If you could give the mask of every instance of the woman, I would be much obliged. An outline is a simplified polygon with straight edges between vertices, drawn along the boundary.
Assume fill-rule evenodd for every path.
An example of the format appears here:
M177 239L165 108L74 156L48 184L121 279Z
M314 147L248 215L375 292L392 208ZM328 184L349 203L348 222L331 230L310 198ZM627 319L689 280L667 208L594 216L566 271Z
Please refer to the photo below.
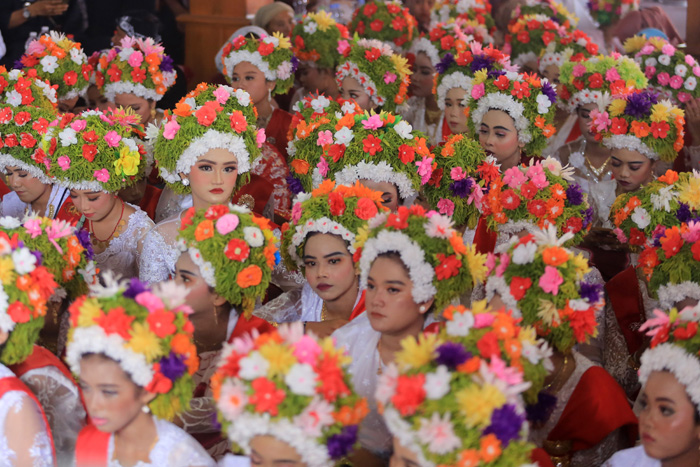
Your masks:
M343 352L337 349L330 338L319 339L313 335L304 335L301 323L280 326L279 330L265 336L251 335L235 339L225 350L225 354L214 377L214 392L220 419L230 441L249 458L249 465L296 465L310 467L331 467L351 455L357 440L358 426L367 412L367 401L354 393ZM291 357L284 367L275 371L275 356L282 353ZM227 456L222 465L245 465L236 463L243 456Z
M449 23L455 20L460 19L475 20L486 27L490 33L494 33L495 24L494 19L491 14L492 7L490 2L483 0L437 0L432 8L431 19L431 23Z
M105 286L93 286L91 296L82 296L70 306L71 330L66 357L71 369L78 377L91 422L77 437L75 462L77 466L107 465L112 466L155 466L210 467L216 465L198 443L170 421L187 406L188 396L193 387L192 375L199 364L192 338L192 324L188 318L192 310L183 301L188 292L173 283L164 283L152 289L135 279L119 282L109 275L104 278Z
M394 0L387 2L375 0L371 0L357 8L353 14L352 20L348 26L351 35L356 34L364 39L378 40L388 45L399 55L409 50L414 39L418 36L417 21L410 13L408 8L404 7L401 2Z
M283 2L274 2L259 8L253 20L253 25L266 30L271 35L278 33L290 38L292 34L292 30L295 24L294 17L295 12L290 6Z
M154 153L159 173L173 192L184 195L191 194L193 207L197 209L205 209L212 205L228 203L236 190L245 184L251 165L260 153L259 147L264 141L264 132L256 129L254 108L249 93L240 89L234 90L226 85L207 85L202 83L176 106L176 110L168 116L156 135L152 134L151 139L154 143ZM178 213L159 223L144 239L145 253L142 258L139 276L141 280L151 283L167 280L175 270L175 264L180 253L175 243L183 212Z
M451 219L436 213L428 217L424 209L415 205L410 208L400 207L397 213L383 213L372 220L367 238L357 243L360 274L360 287L366 289L366 312L332 334L339 347L345 347L352 358L350 369L357 394L368 397L371 412L360 427L360 440L365 454L371 459L387 459L391 451L391 437L377 410L377 402L374 397L379 375L388 371L388 365L395 361L403 339L410 336L417 337L433 321L432 312L437 313L455 297L481 280L484 270L484 257L475 253L473 248L464 245L459 234L451 228Z
M548 16L539 14L537 15L525 15L518 18L508 26L508 33L506 37L506 46L505 51L510 53L513 63L520 66L523 72L534 73L539 69L538 63L541 55L549 43L554 40L556 36L566 37L571 30L556 22Z
M266 219L252 215L246 208L230 205L214 205L205 210L190 209L184 213L178 239L180 254L176 264L176 281L188 290L187 301L193 310L191 318L194 329L194 341L201 361L193 376L196 389L190 402L190 409L181 415L178 422L188 433L193 434L214 458L218 459L228 450L229 444L220 434L220 427L215 422L216 407L212 395L211 379L216 369L224 344L253 330L263 333L273 330L271 325L251 315L257 300L265 296L277 258L276 240Z

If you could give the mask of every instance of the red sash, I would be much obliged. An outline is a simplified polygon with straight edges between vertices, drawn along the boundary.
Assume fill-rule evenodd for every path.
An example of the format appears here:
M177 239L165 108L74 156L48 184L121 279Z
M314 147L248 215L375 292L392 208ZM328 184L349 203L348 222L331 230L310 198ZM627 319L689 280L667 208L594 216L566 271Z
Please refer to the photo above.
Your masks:
M245 194L252 196L254 203L253 211L254 213L262 216L264 209L273 193L274 187L273 185L262 177L251 173L249 182L244 185L233 195L232 202L235 203Z
M486 219L482 214L479 218L476 229L474 240L474 244L477 252L484 254L491 253L494 251L498 235L497 232L490 230L487 224Z
M87 425L82 429L78 435L76 443L75 454L76 467L106 467L108 464L108 459L109 441L112 433L103 432L99 430L93 425Z
M51 446L53 454L54 464L56 466L56 457L54 444L52 434L45 414L42 406L37 398L19 378L15 377L8 377L0 379L0 397L1 397L8 392L13 391L19 391L25 393L37 406L40 411L47 433L51 442Z
M286 160L288 156L287 152L288 136L289 129L293 116L288 112L276 107L272 114L269 122L265 129L267 139L269 143L276 147Z
M640 349L644 342L644 336L638 330L644 319L644 312L643 301L639 285L634 266L629 266L628 268L616 275L606 283L605 287L612 307L619 325L621 332L625 339L629 353L633 355L636 351Z
M59 210L55 217L55 218L59 220L63 220L68 222L72 225L76 225L80 218L81 218L81 214L77 210L77 209L70 198L67 198Z
M1 199L7 194L11 192L11 191L2 178L0 178L0 199Z
M255 316L247 318L241 314L238 319L233 331L227 343L232 343L234 338L239 337L251 332L253 329L257 329L260 334L265 334L270 332L275 329L271 324L264 320Z
M439 142L440 144L446 142L453 133L451 131L447 122L447 120L446 116L443 117L442 134L442 140Z
M349 319L351 321L361 314L366 310L365 299L365 291L363 290L361 294L361 296L354 308Z
M540 467L554 467L550 457L543 448L536 448L530 452L530 457L531 461L536 464Z
M147 214L151 220L155 220L155 214L159 199L163 191L155 186L148 184L143 197L139 205L140 209L147 213Z

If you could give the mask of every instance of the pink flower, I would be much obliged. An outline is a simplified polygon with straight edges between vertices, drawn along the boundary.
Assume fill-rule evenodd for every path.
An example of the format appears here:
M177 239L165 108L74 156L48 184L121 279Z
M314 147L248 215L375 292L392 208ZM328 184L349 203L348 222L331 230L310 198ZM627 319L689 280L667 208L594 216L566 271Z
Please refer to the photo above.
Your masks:
M481 186L476 183L472 189L472 193L469 196L467 200L468 205L474 203L477 208L481 208L481 201L483 197L483 190Z
M101 120L110 125L110 126L114 124L113 120L108 117L108 116L104 114L100 114L99 116Z
M694 66L693 69L693 74L696 76L700 77L700 66Z
M339 42L338 40L337 52L342 55L345 55L346 51L350 50L350 45L348 41L346 40L340 40Z
M549 183L546 178L546 175L543 168L542 168L541 164L535 164L535 165L528 167L526 174L527 176L537 188L541 189L547 187Z
M618 72L615 68L611 68L607 70L605 75L606 81L611 82L612 82L616 81L620 79L620 76Z
M612 120L610 119L607 111L601 112L595 109L591 113L592 121L590 124L591 128L595 128L595 130L599 132L603 132L612 124Z
M500 256L500 264L496 267L495 272L496 276L498 277L502 277L510 262L510 256L507 254L503 254L501 255Z
M48 239L54 246L60 254L63 254L63 250L55 240L71 235L73 231L71 224L66 221L62 220L54 219L51 223L45 230L47 234Z
M654 52L654 46L650 44L647 44L643 46L639 53L639 54L644 55L648 55Z
M303 433L313 438L319 437L322 433L323 428L332 425L335 421L333 414L333 406L328 402L317 397L314 397L309 405L305 408L301 414L294 418L295 425L300 427Z
M682 103L688 102L689 101L691 97L688 93L684 92L679 92L677 95L677 99Z
M316 341L308 335L305 335L299 339L294 346L293 354L299 362L315 366L318 357L322 352L322 350Z
M461 446L462 442L460 438L454 433L453 425L450 419L450 413L446 413L441 416L438 412L434 412L430 419L421 418L421 423L417 435L428 444L428 450L433 453L442 454L447 454L455 450Z
M421 184L423 185L427 183L430 179L433 171L432 166L433 159L423 155L423 159L414 163L418 167L417 171L421 178Z
M673 47L670 43L666 43L661 49L662 53L670 56L674 55L676 50L674 46Z
M540 277L539 282L539 286L544 292L549 293L553 295L557 295L558 293L559 286L563 283L563 279L559 271L555 267L549 266L545 266L545 273Z
M333 136L331 132L332 131L326 130L325 131L321 131L318 136L317 143L318 146L323 146L334 143L333 142Z
M450 175L452 180L457 181L461 180L465 178L466 178L466 172L460 167L456 167L451 169Z
M572 73L574 77L580 77L584 75L586 71L586 66L580 63L573 67Z
M93 174L94 178L99 181L104 183L108 181L110 177L108 170L103 168L99 170L95 170Z
M218 104L223 105L225 104L230 96L230 92L224 87L223 86L219 86L216 90L213 91L213 94Z
M495 320L495 315L491 313L479 313L474 315L474 328L479 329L491 326Z
M165 308L162 300L151 292L142 292L135 296L135 301L139 304L143 306L148 309L149 313L152 313L161 310Z
M108 52L106 58L108 62L111 62L117 56L117 52L115 48L111 48Z
M298 203L295 203L292 209L291 215L291 219L292 223L297 223L299 220L301 216L302 212L302 205L300 202L296 202Z
M172 120L167 121L164 125L163 137L166 139L171 140L175 137L180 128L180 126L177 122L175 118L170 119Z
M26 232L30 234L31 238L35 238L41 235L42 233L41 219L37 218L31 218L24 222L23 227L25 228Z
M502 181L512 188L518 188L528 179L518 166L516 166L506 170Z
M397 76L395 73L387 71L384 75L383 79L386 84L389 84L395 82L397 78Z
M69 169L71 164L71 159L67 156L60 156L57 161L58 164L63 171L65 171Z
M685 60L686 64L692 67L696 65L697 62L695 61L694 57L688 54L685 55Z
M239 224L239 218L235 214L227 213L220 217L216 222L215 228L220 235L226 235L231 232L235 230Z
M261 148L263 144L266 140L266 136L265 129L261 128L257 131L256 135L256 139L257 147Z
M620 243L626 243L628 240L624 233L621 229L617 228L616 228L612 230L614 231L613 232L617 237L618 241L620 241Z
M319 172L320 175L325 178L328 172L329 168L329 166L325 157L321 157L319 161L316 166L318 168Z
M72 121L70 125L73 130L77 132L79 132L85 129L86 127L86 120L77 119Z
M243 411L248 401L245 385L240 380L230 379L224 382L221 387L220 397L218 407L221 412L227 419L231 420L237 418Z
M116 147L118 146L120 141L121 141L121 137L116 131L112 130L108 132L107 133L104 137L105 140L110 147Z
M689 243L694 243L700 240L700 222L690 221L687 225L687 230L682 236L683 240Z
M683 83L683 78L677 75L671 77L669 84L671 88L675 89L679 89L682 87Z
M130 66L135 68L140 67L144 59L143 54L139 51L134 51L129 57L127 61L127 62Z
M639 331L643 331L648 330L646 334L648 336L654 336L669 324L670 318L666 313L656 308L653 312L656 317L646 320L639 329Z
M471 94L472 98L477 99L483 97L484 93L484 83L480 83L472 88Z
M500 380L505 382L509 385L517 385L523 382L523 374L517 368L508 366L498 355L492 355L490 365L489 363L489 368L494 375Z
M378 114L376 114L371 116L362 122L364 129L368 130L372 130L381 128L383 126L383 122Z
M44 52L44 51L46 47L38 40L34 40L32 41L31 41L27 48L25 52L25 54L30 55L38 55Z
M663 72L658 74L657 79L658 83L664 86L668 84L670 80L670 76L667 72Z
M646 79L651 79L656 73L656 68L652 66L646 66L645 69L645 76L648 78Z
M487 254L487 258L485 264L485 265L487 269L487 274L485 275L489 276L494 268L496 264L496 256L494 253L490 252Z
M454 213L455 205L451 200L442 198L437 204L437 207L440 214L443 214L451 217Z

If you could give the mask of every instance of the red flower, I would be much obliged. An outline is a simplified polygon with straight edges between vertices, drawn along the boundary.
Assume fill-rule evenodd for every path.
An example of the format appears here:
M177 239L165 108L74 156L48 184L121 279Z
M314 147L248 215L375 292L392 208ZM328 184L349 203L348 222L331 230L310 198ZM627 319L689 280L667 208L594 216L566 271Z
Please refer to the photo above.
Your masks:
M435 186L436 188L440 188L442 177L444 172L443 168L439 168L436 170L434 170L428 182L428 185Z
M81 68L81 73L84 79L86 80L90 80L91 75L93 71L93 67L90 65L83 64Z
M370 48L372 49L366 50L364 54L366 59L370 62L376 61L381 55L381 53L379 49L375 48Z
M64 83L68 86L72 86L76 84L78 76L76 72L71 70L64 74L63 79Z
M168 392L172 389L172 381L164 375L160 370L160 364L155 362L154 367L154 375L152 379L149 383L145 388L146 391L151 393L158 394L164 394Z
M397 213L391 213L387 218L386 226L396 228L394 229L402 230L408 227L408 215L409 213L407 207L401 206Z
M120 81L122 73L122 71L118 68L116 64L112 64L112 66L108 69L107 74L108 75L111 82L116 82Z
M246 37L244 36L238 36L233 42L233 48L234 46L236 50L239 50L246 42Z
M267 412L274 416L278 415L278 405L285 399L286 395L284 391L277 388L275 384L267 378L259 377L253 381L251 385L253 392L249 399L250 403L255 405L255 412Z
M429 35L430 41L436 41L444 36L445 36L446 32L444 29L440 28L434 28L430 31ZM2 88L0 88L1 92Z
M334 163L337 163L344 155L345 150L345 146L341 144L334 144L330 146L328 150L328 154L332 159Z
M196 116L199 124L207 127L211 125L215 120L217 116L217 111L221 111L221 106L217 102L213 101L207 102L200 108L195 112L195 116Z
M580 91L581 90L585 87L585 83L581 80L579 79L574 79L572 83L575 88Z
M248 258L250 251L248 244L242 239L232 238L228 243L224 251L226 257L233 261L237 261L241 262L246 260Z
M510 292L514 299L518 301L522 299L527 291L530 287L533 281L529 278L525 278L514 276L511 281L510 286Z
M37 149L33 155L32 154L32 159L38 163L40 164L43 163L46 158L46 154L41 148L37 148ZM0 141L1 143L1 138Z
M21 138L20 145L25 148L32 148L36 145L37 141L33 136L27 133L22 133Z
M31 309L19 301L14 301L7 309L7 313L10 317L15 323L27 323L31 318Z
M519 99L523 99L523 97L530 97L530 90L528 82L521 82L515 81L513 84L513 89L511 92L511 94Z
M497 335L494 331L490 331L485 334L482 337L477 343L477 347L480 353L483 358L488 358L494 355L500 355L501 352Z
M536 195L538 191L537 187L531 182L529 181L527 182L521 186L521 190L520 193L522 197L528 200L529 200L533 199Z
M396 16L398 17L394 17L391 23L392 29L399 31L406 29L407 25L406 19L400 16Z
M670 129L670 125L666 122L652 122L651 127L651 131L654 138L666 138Z
M257 51L259 52L261 56L265 56L269 55L274 52L274 46L272 43L268 43L264 42L261 41L258 47Z
M19 144L16 135L12 134L5 136L5 142L4 140L5 146L6 146L11 148L16 146Z
M598 44L597 44L593 42L588 42L585 47L587 52L592 55L596 55L598 52Z
M368 3L364 8L364 15L369 17L373 16L376 12L377 8L376 4L372 3Z
M157 310L148 314L147 320L150 330L160 338L162 339L169 335L173 334L178 330L174 324L175 314L162 308L161 310Z
M195 212L194 206L185 211L181 218L181 225L180 230L184 230L189 226L193 224L193 219Z
M505 75L501 75L495 80L494 84L501 90L506 90L510 85L510 81Z
M542 200L532 200L527 203L527 209L530 214L536 217L543 217L546 213L546 203Z
M597 323L595 317L595 313L591 310L583 312L579 311L570 314L570 325L573 329L575 338L577 342L581 343L586 341L588 336L593 335L596 329Z
M223 215L228 213L229 211L228 207L223 205L214 205L207 208L204 217L207 219L212 220L216 220L223 216Z
M633 245L643 246L646 242L646 238L643 232L633 226L630 230L629 241L630 244Z
M121 307L117 307L110 310L108 314L103 314L95 320L96 322L104 331L107 335L116 333L126 340L130 339L131 324L135 318L126 314L124 309Z
M363 197L363 198L358 199L356 208L354 212L357 217L363 220L368 220L375 216L378 212L378 209L375 203L371 199Z
M667 229L663 237L661 237L660 242L665 254L666 258L669 258L677 254L683 245L683 241L680 235L680 232L677 226Z
M361 36L364 35L365 31L365 25L363 21L359 21L355 29L355 32L357 32L357 34ZM349 47L346 52L346 54L349 53Z
M363 141L363 148L365 153L369 153L372 157L378 152L382 152L381 143L381 139L375 136L370 134Z
M678 327L674 330L673 334L676 339L685 340L691 339L697 334L698 328L698 322L691 321L686 324L686 327Z
M391 400L393 404L403 416L413 415L425 399L426 393L424 388L425 380L425 375L421 373L413 376L405 375L401 375L397 378L396 391Z
M583 227L583 222L581 218L576 217L572 217L566 220L564 227L564 232L571 232L575 234L579 232Z
M448 50L454 46L455 39L453 36L449 35L444 37L440 40L441 48L444 50Z
M41 134L45 134L48 128L48 124L49 122L45 119L43 117L32 123L32 129L38 133Z
M88 144L84 144L82 148L82 154L84 158L90 162L92 162L94 159L97 153L97 147L94 145Z
M593 74L588 78L589 83L589 87L592 89L597 89L603 86L604 82L603 77L600 73L597 72Z
M696 242L691 246L691 251L693 255L693 259L696 261L700 261L700 242Z
M530 42L530 36L528 31L524 30L518 33L516 37L518 42L526 44Z
M372 31L379 32L383 29L384 25L383 21L376 19L370 23L370 28Z
M82 139L87 142L90 143L94 143L98 141L99 137L95 131L91 130L82 134Z
M394 4L388 4L387 7L388 12L391 14L396 14L400 12L400 8L398 5Z
M52 138L50 142L49 150L49 154L52 155L54 154L57 146L57 140L56 138Z
M553 40L557 37L556 36L553 32L549 31L545 31L542 36L543 44L547 45Z
M322 357L317 360L316 367L316 371L318 375L318 379L321 384L317 389L320 394L328 401L333 402L339 397L345 396L350 394L350 390L345 383L336 357Z
M346 204L342 194L338 192L331 192L328 197L328 202L331 215L336 216L340 216L344 214L346 209Z
M616 135L621 135L626 133L628 129L628 124L626 120L618 117L612 118L611 132Z
M398 154L399 158L403 164L409 164L415 161L415 149L412 147L402 143L398 150Z
M29 112L25 111L21 111L21 112L16 113L14 118L16 125L21 126L30 121L31 119L31 115Z
M141 83L145 80L147 75L146 74L145 70L144 70L140 68L135 68L130 72L133 81L136 83Z
M238 110L234 110L230 116L230 120L231 128L238 133L244 132L247 128L247 121L244 116L242 112Z
M457 259L455 255L450 255L448 256L440 253L436 255L440 263L434 268L438 280L443 280L448 279L455 276L459 273L459 270L462 265L461 261Z
M511 189L506 189L508 190L503 191L500 196L501 202L506 209L512 210L517 209L520 204L520 199L516 192Z
M8 107L6 107L0 110L0 123L7 123L12 119L13 115L12 109Z

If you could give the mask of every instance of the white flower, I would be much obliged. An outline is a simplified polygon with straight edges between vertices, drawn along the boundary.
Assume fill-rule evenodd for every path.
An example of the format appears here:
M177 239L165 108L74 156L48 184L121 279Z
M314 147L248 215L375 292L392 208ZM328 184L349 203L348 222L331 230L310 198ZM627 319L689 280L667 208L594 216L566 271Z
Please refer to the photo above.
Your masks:
M269 366L269 362L257 351L255 351L250 354L239 361L240 368L239 375L240 378L248 380L253 380L257 378L266 376Z
M149 124L146 130L146 140L149 141L155 142L158 136L159 132L159 126L158 126L153 123L149 123Z
M318 438L322 433L323 428L332 425L335 421L333 414L333 406L329 403L316 397L310 403L301 414L294 418L295 425L299 426L305 434L313 438Z
M316 32L317 28L317 23L313 21L310 21L303 26L304 31L308 34L313 34Z
M657 211L662 209L666 212L670 212L670 202L676 194L676 192L670 191L673 189L673 185L669 185L659 190L659 194L651 194L650 199L652 202L653 206Z
M228 420L234 420L243 412L248 400L245 390L245 386L240 380L228 379L224 381L221 387L220 398L217 405L223 416Z
M424 385L424 389L426 392L426 398L433 400L437 400L442 398L448 393L450 388L451 374L445 365L440 365L435 372L429 373L426 374L426 379Z
M694 91L697 85L697 80L694 76L690 76L685 80L684 84L684 88L689 91Z
M23 224L21 222L18 218L11 216L5 216L1 218L0 219L0 227L2 227L8 229L14 229L19 227Z
M656 66L658 63L655 57L650 57L645 60L644 65L650 67L656 67Z
M9 298L8 296L2 287L0 287L0 330L5 332L9 332L15 327L15 323L12 319L6 312L6 311L9 306Z
M686 321L694 321L696 322L700 321L700 303L692 307L687 307L682 310L679 314L679 319Z
M245 241L252 247L259 247L263 245L264 241L264 237L262 232L259 228L255 227L245 227L243 230Z
M676 75L683 77L687 74L687 68L685 65L679 64L677 65L676 65L674 70Z
M58 135L61 142L62 147L66 147L77 143L76 131L69 127L65 127Z
M634 223L641 229L645 229L650 223L650 217L647 211L639 205L633 212L631 218Z
M293 365L285 377L285 382L294 394L305 396L312 396L315 394L316 378L316 374L313 369L309 364L303 363L305 364L297 364Z
M22 72L22 71L18 69L14 69L7 73L9 74L10 79L14 81L18 79L18 78ZM39 80L35 80L35 84L37 84L37 85L41 82L44 83ZM45 82L46 86L50 86L50 85L46 83Z
M443 455L451 452L463 445L461 439L455 435L450 418L450 412L446 413L441 417L438 412L434 412L430 420L423 418L420 419L421 426L417 434L422 441L427 442L427 446L429 451L436 454Z
M398 374L398 370L395 364L391 363L382 373L378 378L376 391L374 396L377 402L386 405L394 394L396 390Z
M119 55L120 60L124 61L128 61L129 57L136 51L131 47L128 47L121 50L118 55Z
M339 131L335 132L334 136L336 144L342 144L347 146L354 138L354 134L348 127L342 127Z
M178 284L174 281L164 281L166 282L161 282L153 286L153 292L162 299L164 303L168 304L170 308L176 308L186 303L186 298L189 293L189 289Z
M534 344L524 340L522 350L522 355L530 361L534 365L538 364L540 361L544 360L544 367L550 371L553 370L553 365L551 361L551 357L553 354L552 350L546 343L540 341L539 345Z
M72 48L70 51L70 56L72 61L78 65L82 65L84 60L85 56L81 49L76 48Z
M347 102L344 102L341 108L341 110L344 114L353 113L355 110L355 106L349 101L345 101Z
M671 63L671 59L669 55L663 54L659 56L658 60L662 65L667 66Z
M42 67L43 72L48 73L54 73L58 67L58 58L52 55L48 55L39 60Z
M472 313L468 311L463 313L453 313L453 317L452 320L446 322L446 331L448 335L463 337L467 336L475 321Z
M584 156L579 152L573 152L569 157L569 163L574 167L578 168L582 168L585 161Z
M552 104L551 103L550 99L545 94L541 94L537 96L536 101L538 105L538 112L539 114L543 114L547 113Z
M450 217L434 214L425 225L425 231L428 236L432 238L439 238L448 239L452 236L453 232L452 228L453 222Z
M530 242L526 244L522 244L515 248L513 252L512 259L513 263L516 264L522 265L531 263L534 259L538 246L535 242Z
M244 90L240 89L235 89L234 93L240 105L248 107L246 106L250 105L250 101L251 102L249 93Z
M269 43L273 45L274 47L278 47L279 45L279 41L276 37L272 36L267 36L262 39L262 41L265 43Z
M411 133L413 129L409 123L403 120L394 126L394 130L401 138L406 139L412 139L413 135Z
M6 94L6 102L14 107L20 106L22 102L22 98L21 94L17 91L13 89L14 90L12 90Z
M33 255L29 249L25 248L21 248L12 252L12 257L14 264L16 272L20 275L28 274L34 270L37 260L36 256Z
M284 61L278 66L276 71L277 75L277 78L281 80L285 80L289 78L291 76L292 70L292 65L290 61Z
M315 113L322 113L330 104L330 100L324 96L321 95L316 98L312 100L310 104L313 109Z

